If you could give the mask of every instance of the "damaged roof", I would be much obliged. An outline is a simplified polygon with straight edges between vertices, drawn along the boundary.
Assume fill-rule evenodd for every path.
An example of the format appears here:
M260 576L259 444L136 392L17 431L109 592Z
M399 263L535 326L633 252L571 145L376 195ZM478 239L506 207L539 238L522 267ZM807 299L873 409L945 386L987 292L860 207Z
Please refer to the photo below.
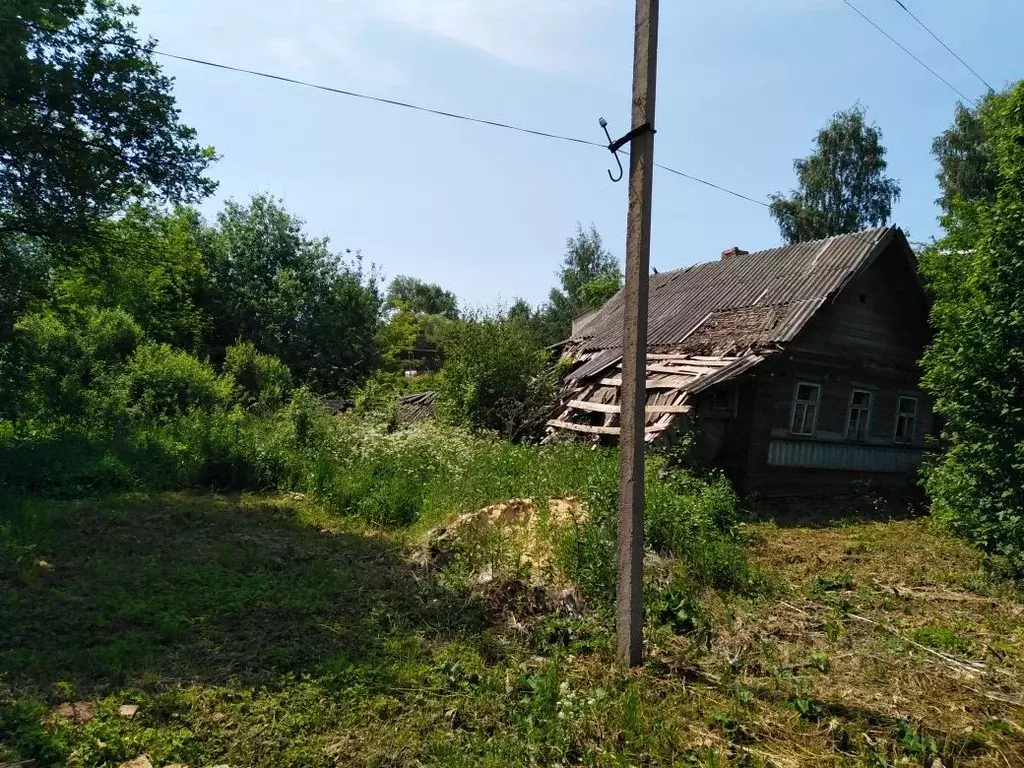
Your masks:
M695 354L718 355L791 341L813 315L896 238L905 237L897 227L884 227L735 256L650 276L648 347L666 347ZM568 342L580 352L617 349L621 347L623 295L621 290Z
M726 252L722 260L651 276L646 380L645 439L651 442L671 428L678 418L690 412L694 395L749 372L782 344L794 339L812 317L893 242L899 240L909 258L914 256L901 230L891 226L747 254ZM566 375L553 416L548 422L549 439L559 432L571 432L596 438L619 436L623 353L621 349L623 295L621 291L578 328L563 350L576 360L575 368Z

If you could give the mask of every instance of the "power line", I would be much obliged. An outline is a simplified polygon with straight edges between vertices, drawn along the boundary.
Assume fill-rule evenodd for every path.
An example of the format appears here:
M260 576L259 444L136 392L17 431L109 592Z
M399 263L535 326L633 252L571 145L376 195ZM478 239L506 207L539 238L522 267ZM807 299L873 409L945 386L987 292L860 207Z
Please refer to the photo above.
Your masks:
M880 26L866 15L849 0L843 0L844 3L909 56L913 59L949 88L957 94L965 101L977 104L977 100L969 98L932 68L921 59L913 53Z
M604 144L597 142L516 125L423 106L407 102L376 96L260 71L233 66L196 58L155 50L152 52L164 57L234 72L268 79L359 99L426 113L434 115L517 132L525 134L599 148L607 151L608 147ZM657 168L715 189L743 200L767 207L769 204L712 182L660 163L654 163Z
M700 178L661 164L656 162L654 165L661 169L682 177L699 183L744 200L766 207L770 207L769 203L748 196Z
M406 102L375 96L259 71L242 68L190 57L154 50L155 54L165 57L230 71L279 81L350 97L428 113L436 115L505 129L538 136L607 149L605 145L591 141L547 132L504 123L426 107Z
M894 0L914 21L926 31L952 55L985 86L991 91L996 90L959 55L954 51L946 43L912 12L907 7L901 0Z

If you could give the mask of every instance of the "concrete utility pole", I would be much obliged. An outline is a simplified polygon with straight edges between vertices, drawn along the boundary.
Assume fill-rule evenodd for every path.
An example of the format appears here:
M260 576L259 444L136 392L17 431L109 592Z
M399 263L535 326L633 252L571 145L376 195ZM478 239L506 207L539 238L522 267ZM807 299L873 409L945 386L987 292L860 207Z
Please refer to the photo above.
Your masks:
M617 655L621 663L634 667L642 660L643 602L644 474L647 337L652 189L654 166L654 134L659 0L636 0L636 12L632 114L632 131L636 132L631 142L626 256L620 425L619 505L617 592Z

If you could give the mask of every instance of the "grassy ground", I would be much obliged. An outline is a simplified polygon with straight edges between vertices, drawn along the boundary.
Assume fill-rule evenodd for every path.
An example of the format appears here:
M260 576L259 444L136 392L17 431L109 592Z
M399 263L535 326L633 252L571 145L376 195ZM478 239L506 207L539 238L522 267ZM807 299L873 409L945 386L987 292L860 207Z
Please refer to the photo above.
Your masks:
M72 503L35 501L0 515L0 762L34 758L40 765L115 766L146 753L152 765L311 766L643 765L858 766L919 765L1024 766L1024 603L1011 586L988 575L975 551L914 521L753 525L749 550L777 586L757 598L708 594L700 606L669 600L659 608L662 623L648 627L649 662L637 671L618 671L611 662L605 616L545 613L523 584L496 585L490 594L417 565L402 537L367 534L291 498L167 495Z

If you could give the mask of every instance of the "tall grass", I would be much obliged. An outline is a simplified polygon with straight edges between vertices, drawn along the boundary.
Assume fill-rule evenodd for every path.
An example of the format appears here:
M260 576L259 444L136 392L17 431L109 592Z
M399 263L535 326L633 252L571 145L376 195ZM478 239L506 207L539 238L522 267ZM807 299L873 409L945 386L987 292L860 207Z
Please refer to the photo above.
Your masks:
M617 494L617 452L578 444L545 446L519 444L431 422L393 431L383 422L355 414L331 415L310 392L300 389L279 410L233 408L191 409L172 417L136 423L132 430L90 432L82 427L41 433L0 426L0 480L6 486L49 495L70 496L126 489L159 490L196 486L226 490L301 491L332 514L358 517L371 525L420 533L461 513L513 498L531 498L542 507L552 498L578 496L589 508L588 522L574 527L557 542L558 555L565 573L593 598L610 599L614 579ZM702 585L739 589L749 582L746 559L735 539L739 503L729 483L721 476L699 477L681 470L667 471L664 462L652 456L647 473L647 544L653 551L681 559L674 578L682 579L687 590Z

